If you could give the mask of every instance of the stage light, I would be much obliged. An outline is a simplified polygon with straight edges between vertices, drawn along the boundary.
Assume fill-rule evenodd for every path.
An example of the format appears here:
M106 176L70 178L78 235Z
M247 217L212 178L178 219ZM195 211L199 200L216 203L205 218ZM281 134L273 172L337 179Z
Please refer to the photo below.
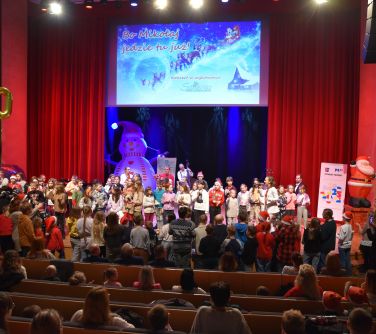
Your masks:
M316 4L320 5L323 4L327 3L329 1L327 0L315 0Z
M202 7L204 3L203 0L190 0L189 3L192 8L196 10L201 8Z
M92 0L85 0L84 3L86 9L93 9L93 7L94 1Z
M118 128L118 124L116 123L112 123L111 126L112 129L115 130Z
M41 10L45 12L49 11L48 10L48 5L47 0L42 0L40 4L41 6Z
M155 0L154 5L156 9L162 10L166 8L168 4L168 1L166 0Z
M228 0L221 0L222 3L228 3L230 1Z
M138 0L130 0L130 5L133 7L137 7L138 5Z
M53 15L61 15L63 11L62 5L61 5L60 1L54 1L49 4L49 13Z

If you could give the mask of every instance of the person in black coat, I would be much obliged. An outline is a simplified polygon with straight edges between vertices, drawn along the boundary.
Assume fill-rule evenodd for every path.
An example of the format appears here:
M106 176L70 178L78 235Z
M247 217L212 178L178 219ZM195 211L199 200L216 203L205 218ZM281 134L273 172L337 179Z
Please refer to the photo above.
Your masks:
M244 245L243 251L241 255L241 258L245 266L245 271L253 271L253 267L255 262L256 262L256 257L258 245L258 242L256 238L256 231L257 233L256 227L252 225L253 226L248 226L246 234L247 234L247 240Z
M321 268L325 265L326 256L330 251L335 250L336 238L336 224L333 218L333 211L330 209L323 209L323 217L325 221L323 225L321 225L321 237L320 254L320 258L317 271L320 272Z
M218 260L221 244L218 239L215 238L214 233L214 228L211 224L207 225L205 230L208 235L201 239L199 246L199 252L202 253L201 260L201 264L203 269L213 269L217 268L218 264Z
M144 261L142 257L134 256L133 253L133 247L131 244L127 243L121 247L121 254L120 258L116 259L114 263L122 265L139 265L143 266L144 265Z

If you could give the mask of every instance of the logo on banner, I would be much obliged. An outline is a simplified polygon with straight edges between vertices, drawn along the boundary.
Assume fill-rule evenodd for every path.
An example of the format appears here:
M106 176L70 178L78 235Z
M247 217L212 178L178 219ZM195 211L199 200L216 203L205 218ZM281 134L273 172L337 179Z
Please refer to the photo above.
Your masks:
M324 189L324 190L320 192L321 198L328 204L334 203L341 204L343 200L343 190L341 186L339 186L333 185L335 186L331 186L327 189Z

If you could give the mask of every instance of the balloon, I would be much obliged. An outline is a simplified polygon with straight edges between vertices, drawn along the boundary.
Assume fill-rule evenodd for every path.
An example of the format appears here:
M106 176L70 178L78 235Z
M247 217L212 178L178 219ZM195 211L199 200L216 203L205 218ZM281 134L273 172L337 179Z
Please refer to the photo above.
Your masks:
M6 100L5 101L5 109L3 112L1 109L0 114L0 119L4 119L9 117L11 115L12 109L13 98L12 94L8 89L4 87L0 87L0 95L4 95Z

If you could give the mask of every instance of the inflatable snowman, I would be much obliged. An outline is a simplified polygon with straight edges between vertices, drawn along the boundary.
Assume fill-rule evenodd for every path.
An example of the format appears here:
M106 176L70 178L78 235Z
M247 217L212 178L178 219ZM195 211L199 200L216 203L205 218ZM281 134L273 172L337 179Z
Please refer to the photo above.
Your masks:
M144 157L147 149L147 145L140 127L134 123L126 121L116 123L124 128L123 129L122 137L118 149L122 156L121 161L116 164L114 175L121 175L126 167L130 167L132 172L140 174L142 179L143 185L145 187L150 186L153 190L155 187L155 179L154 177L155 173L153 168L149 161Z
M370 203L367 198L372 188L372 182L375 177L375 170L371 165L368 157L364 156L360 156L355 159L357 160L350 163L350 171L351 175L348 182L348 186L350 197L350 205L354 207L370 207Z

